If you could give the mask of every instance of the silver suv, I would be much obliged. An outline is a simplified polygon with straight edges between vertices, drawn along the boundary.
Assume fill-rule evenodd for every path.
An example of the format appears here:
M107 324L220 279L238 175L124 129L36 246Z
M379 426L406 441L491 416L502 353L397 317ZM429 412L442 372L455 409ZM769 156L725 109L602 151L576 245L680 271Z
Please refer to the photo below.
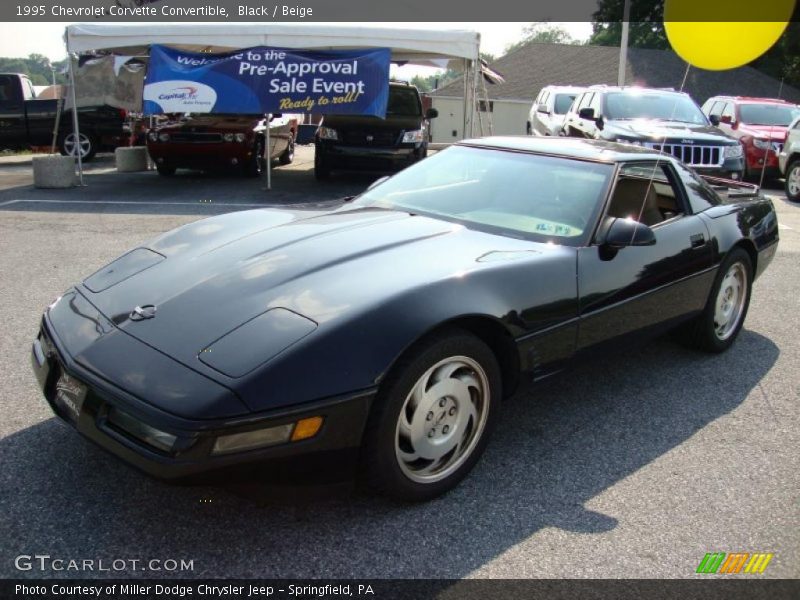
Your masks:
M586 88L570 86L545 86L539 93L530 110L527 125L527 134L537 136L556 136L560 134L562 129L564 118L574 100Z
M785 178L785 188L787 196L791 201L800 202L800 117L798 117L788 126L787 136L782 149L778 155L779 169L781 173Z

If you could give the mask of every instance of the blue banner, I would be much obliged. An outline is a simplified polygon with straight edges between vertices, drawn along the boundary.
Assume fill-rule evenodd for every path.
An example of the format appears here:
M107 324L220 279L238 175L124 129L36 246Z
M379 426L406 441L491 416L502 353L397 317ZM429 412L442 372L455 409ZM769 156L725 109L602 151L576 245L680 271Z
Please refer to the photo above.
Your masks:
M143 107L145 114L177 113L214 113L247 114L282 113L355 114L385 117L389 84L390 49L386 48L360 51L296 51L279 48L255 47L224 54L191 53L153 44L144 88Z

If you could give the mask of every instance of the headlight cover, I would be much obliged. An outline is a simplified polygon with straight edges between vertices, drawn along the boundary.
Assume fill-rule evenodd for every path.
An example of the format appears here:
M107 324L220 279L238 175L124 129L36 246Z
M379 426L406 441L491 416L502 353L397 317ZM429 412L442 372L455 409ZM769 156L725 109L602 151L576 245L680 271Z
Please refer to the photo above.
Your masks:
M162 142L167 142L170 140L170 136L168 132L163 132L159 134L158 135L158 140Z
M741 144L736 144L734 145L726 146L724 150L724 158L738 158L743 156L743 150Z
M764 150L769 149L770 145L770 140L757 138L753 138L753 145L757 148Z
M109 412L108 419L108 423L147 444L166 452L171 451L177 439L175 435L162 431L150 426L127 413L115 408Z
M331 140L338 140L338 135L335 129L330 128L322 126L318 127L318 135L320 139Z
M148 134L148 139L153 142L157 141L158 139L158 133L155 131L150 131Z
M246 140L246 135L243 133L238 133L234 135L236 143L237 142L242 143Z
M419 129L417 130L406 131L403 136L402 143L419 143L424 141L424 130Z
M233 133L226 133L224 134L223 135L223 140L226 142L233 142L235 137Z

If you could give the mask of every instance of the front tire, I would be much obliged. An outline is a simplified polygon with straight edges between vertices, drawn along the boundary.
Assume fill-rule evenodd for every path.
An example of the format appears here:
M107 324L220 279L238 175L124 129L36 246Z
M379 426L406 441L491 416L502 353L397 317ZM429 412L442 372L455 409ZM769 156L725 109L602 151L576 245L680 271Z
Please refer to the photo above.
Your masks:
M381 386L365 433L362 466L367 485L374 490L399 500L420 501L432 499L454 488L474 467L484 450L497 413L497 405L502 395L500 371L496 358L487 345L469 333L454 329L429 338L416 346L393 369Z
M741 248L736 248L728 254L721 266L703 313L685 326L682 331L684 340L688 345L708 352L719 353L729 349L741 331L749 306L753 276L752 262L748 253Z
M788 199L793 202L800 202L800 158L794 158L787 168L785 179L785 190Z
M255 141L251 155L243 165L243 172L246 177L255 178L261 176L264 170L265 161L264 156L264 140L259 138Z
M279 158L279 163L282 165L288 165L292 163L294 158L295 150L295 137L294 132L290 132L290 136L289 141L287 147L284 151Z
M329 179L331 175L331 171L320 154L321 154L318 146L315 150L314 165L314 172L315 178L319 181L321 181Z
M156 163L156 169L159 175L166 177L171 177L175 175L176 171L176 167L164 164Z

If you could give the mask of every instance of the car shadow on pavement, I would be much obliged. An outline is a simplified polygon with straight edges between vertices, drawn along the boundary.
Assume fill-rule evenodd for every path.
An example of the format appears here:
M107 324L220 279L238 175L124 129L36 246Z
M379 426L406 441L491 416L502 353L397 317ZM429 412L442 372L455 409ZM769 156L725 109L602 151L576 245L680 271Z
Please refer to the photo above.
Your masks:
M686 350L666 339L583 366L540 385L527 386L503 404L492 442L474 472L453 492L427 504L407 505L361 494L312 494L312 499L275 497L270 502L257 502L218 488L188 488L162 484L125 466L53 418L0 440L0 528L4 533L0 548L0 577L110 576L102 573L15 571L12 560L16 555L40 553L65 558L165 558L194 560L192 572L122 572L122 576L250 577L414 577L453 578L465 576L546 527L590 534L612 531L626 515L626 506L618 506L617 518L585 508L589 501L691 438L709 424L739 407L776 362L780 351L771 340L745 329L735 345L724 355L708 355ZM708 466L689 463L685 464L686 474ZM44 401L32 396L19 401Z

